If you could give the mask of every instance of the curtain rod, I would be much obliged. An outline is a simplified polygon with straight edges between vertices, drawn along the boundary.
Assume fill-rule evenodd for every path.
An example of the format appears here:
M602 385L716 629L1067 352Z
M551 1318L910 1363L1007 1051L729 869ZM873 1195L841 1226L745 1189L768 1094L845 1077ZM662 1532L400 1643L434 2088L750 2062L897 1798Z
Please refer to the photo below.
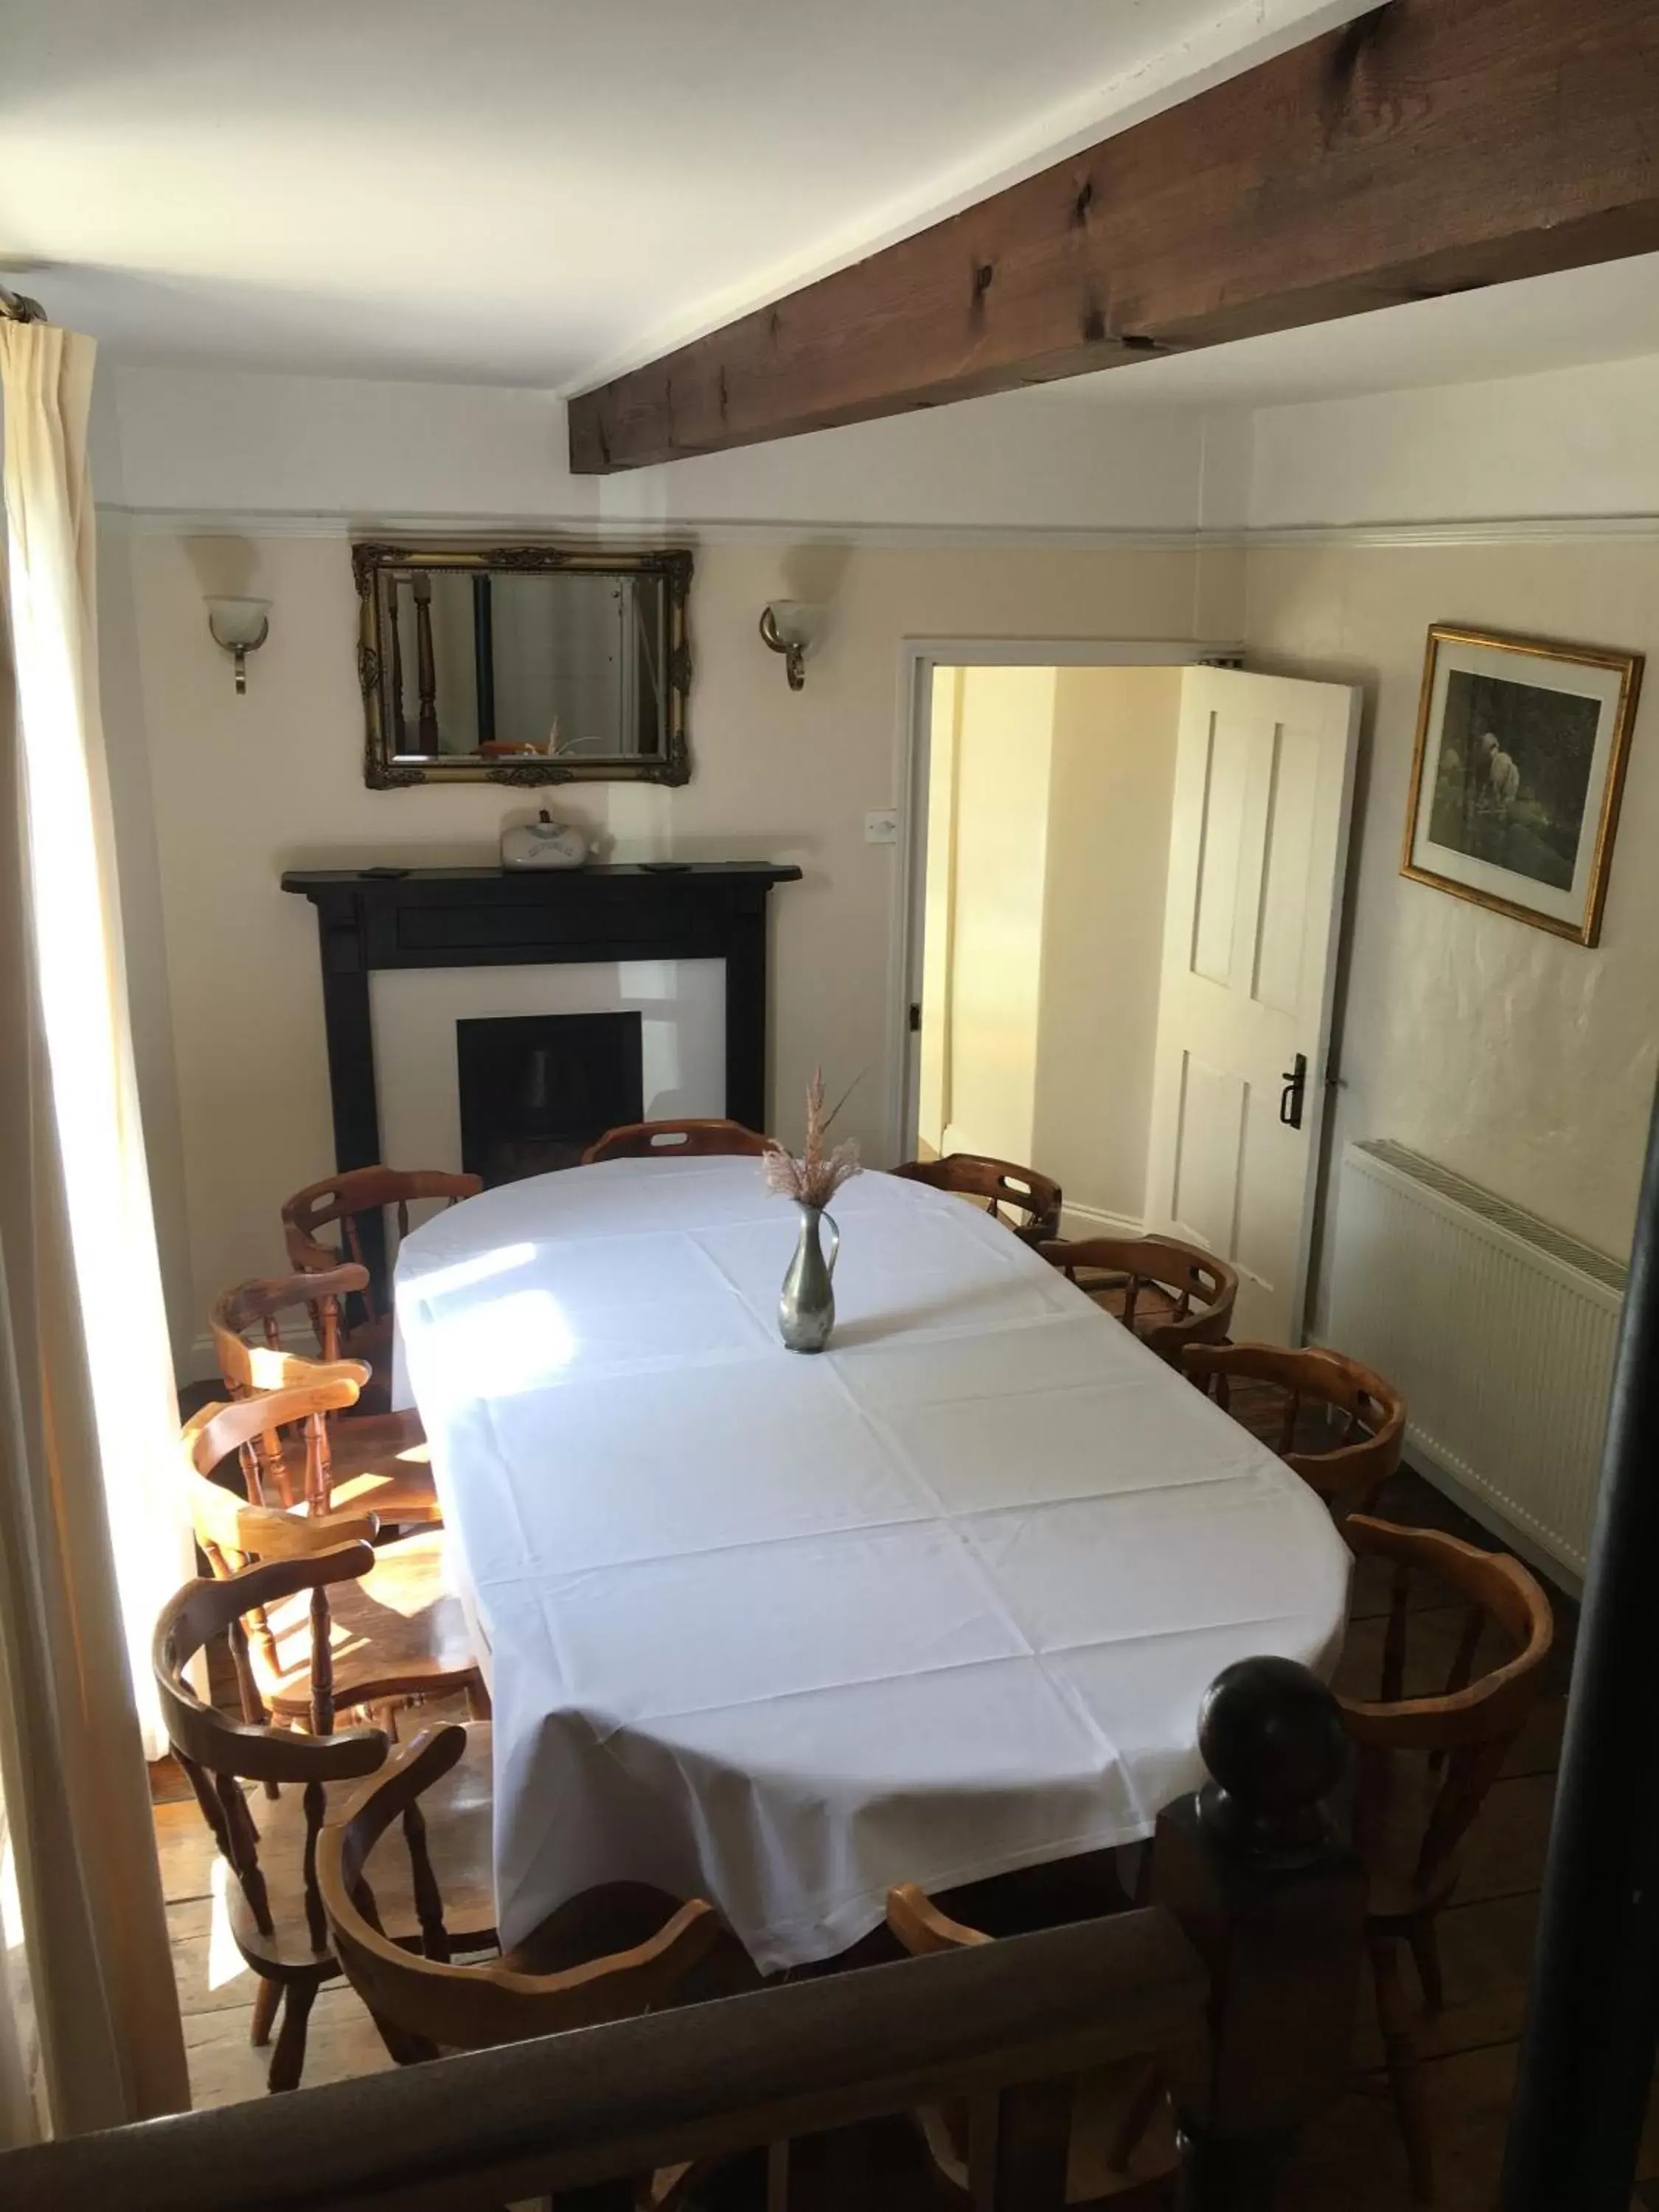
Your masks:
M14 293L0 282L0 318L24 324L44 323L48 319L45 310L38 301L27 296Z

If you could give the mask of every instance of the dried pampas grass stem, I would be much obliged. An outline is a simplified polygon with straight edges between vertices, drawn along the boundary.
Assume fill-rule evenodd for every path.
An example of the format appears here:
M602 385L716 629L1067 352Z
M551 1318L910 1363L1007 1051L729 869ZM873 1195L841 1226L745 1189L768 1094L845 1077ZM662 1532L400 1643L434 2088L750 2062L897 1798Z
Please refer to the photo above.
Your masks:
M805 1206L822 1209L860 1167L857 1145L845 1140L825 1154L824 1139L854 1085L851 1085L827 1115L824 1110L824 1088L822 1068L817 1068L806 1091L806 1131L804 1152L799 1158L774 1145L763 1156L763 1172L769 1189Z

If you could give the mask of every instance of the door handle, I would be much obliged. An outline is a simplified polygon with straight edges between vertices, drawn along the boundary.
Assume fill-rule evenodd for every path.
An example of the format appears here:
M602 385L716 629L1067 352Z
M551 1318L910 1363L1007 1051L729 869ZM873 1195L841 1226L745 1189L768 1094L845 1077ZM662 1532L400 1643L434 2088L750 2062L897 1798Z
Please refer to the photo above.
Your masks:
M1283 1125L1297 1130L1302 1127L1304 1102L1308 1064L1306 1054L1298 1053L1295 1058L1292 1069L1283 1073L1281 1078L1284 1086L1279 1102L1279 1118Z

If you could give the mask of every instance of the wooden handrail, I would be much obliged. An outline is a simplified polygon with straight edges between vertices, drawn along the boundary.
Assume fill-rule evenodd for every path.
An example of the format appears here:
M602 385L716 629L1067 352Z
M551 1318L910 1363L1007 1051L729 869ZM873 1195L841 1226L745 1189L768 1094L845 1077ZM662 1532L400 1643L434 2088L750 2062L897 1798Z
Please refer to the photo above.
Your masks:
M1173 1917L1151 1909L940 1956L861 1970L212 2111L186 2114L0 2154L0 2201L9 2212L48 2212L100 2204L138 2212L466 2212L792 2137L957 2096L1003 2092L1010 2143L1036 2147L1004 2160L995 2212L1060 2212L1065 2163L1062 2105L1059 2197L1042 2185L1054 2145L1028 2123L1054 2103L1030 2087L1140 2052L1189 2057L1204 2044L1207 1976Z
M353 2081L0 2154L0 2206L15 2212L106 2204L128 2212L477 2212L553 2191L581 2191L582 2212L630 2212L633 2178L659 2166L763 2146L964 2097L991 2125L978 2212L1063 2212L1073 2077L1130 2057L1156 2057L1174 2103L1182 2159L1181 2212L1271 2212L1301 2128L1345 2087L1364 1937L1366 1875L1323 1810L1347 1759L1341 1713L1329 1691L1294 1662L1264 1656L1234 1662L1206 1694L1197 1733L1211 1783L1160 1814L1152 1850L1152 1909L453 2057Z

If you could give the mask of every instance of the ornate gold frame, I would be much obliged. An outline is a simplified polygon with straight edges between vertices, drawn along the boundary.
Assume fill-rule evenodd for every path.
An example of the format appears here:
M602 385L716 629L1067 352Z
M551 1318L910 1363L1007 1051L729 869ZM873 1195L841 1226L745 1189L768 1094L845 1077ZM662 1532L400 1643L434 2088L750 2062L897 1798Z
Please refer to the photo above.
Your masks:
M1430 626L1419 699L1401 872L1406 878L1589 947L1599 942L1612 846L1617 827L1630 741L1644 665L1642 654L1613 652L1553 641L1491 633L1452 624ZM1601 802L1588 898L1582 926L1544 915L1522 904L1458 882L1413 863L1438 652L1443 644L1460 644L1617 672L1620 679L1607 771Z
M686 611L694 557L687 548L622 552L599 548L577 550L536 544L464 549L365 542L352 546L353 576L360 601L358 670L366 718L364 778L369 788L395 789L431 782L488 781L519 788L588 781L647 781L678 786L691 774L686 717L691 670ZM660 576L666 591L666 726L663 754L587 761L524 757L489 762L473 757L417 760L394 755L380 684L383 654L377 577L387 568L454 569L473 573L497 570L529 570Z

